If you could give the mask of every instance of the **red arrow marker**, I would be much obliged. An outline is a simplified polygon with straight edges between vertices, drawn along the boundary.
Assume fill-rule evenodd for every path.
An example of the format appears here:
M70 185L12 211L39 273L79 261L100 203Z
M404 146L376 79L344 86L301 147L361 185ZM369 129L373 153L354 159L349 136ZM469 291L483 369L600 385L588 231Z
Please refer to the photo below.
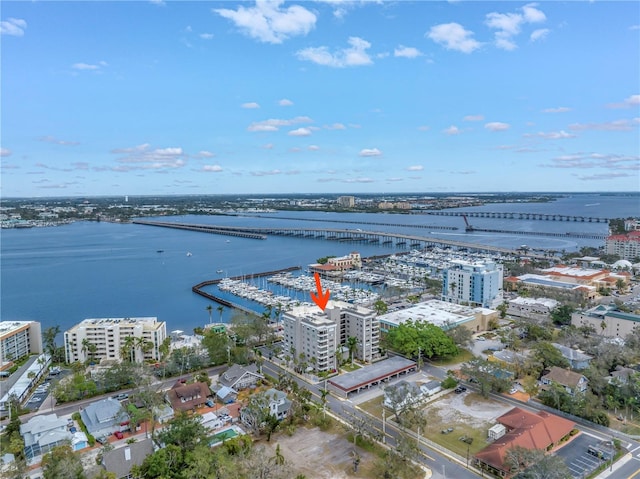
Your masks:
M321 281L318 273L316 271L314 274L317 290L317 294L311 291L311 297L317 306L324 311L328 302L330 295L330 291L327 289L323 295Z

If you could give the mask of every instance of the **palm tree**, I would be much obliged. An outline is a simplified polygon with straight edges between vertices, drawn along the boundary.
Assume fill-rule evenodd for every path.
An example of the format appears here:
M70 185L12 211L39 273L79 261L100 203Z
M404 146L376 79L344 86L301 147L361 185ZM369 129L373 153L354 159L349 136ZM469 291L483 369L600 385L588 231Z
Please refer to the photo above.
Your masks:
M205 309L208 311L209 317L209 324L213 323L212 322L212 312L213 308L211 304L208 304Z
M357 344L358 340L355 336L350 336L347 340L347 344L349 352L351 359L351 364L353 367L354 356L354 352L355 352L357 348Z
M133 335L125 337L121 346L121 355L122 359L130 362L134 361L133 357L136 339Z
M451 294L452 298L453 296L454 298L457 287L457 283L454 281L450 283L449 287Z
M81 342L81 351L85 357L85 362L86 360L86 354L90 344L91 344L87 338L83 338Z
M224 310L224 307L221 305L220 304L217 308L218 313L219 313L220 321L222 324L222 318Z

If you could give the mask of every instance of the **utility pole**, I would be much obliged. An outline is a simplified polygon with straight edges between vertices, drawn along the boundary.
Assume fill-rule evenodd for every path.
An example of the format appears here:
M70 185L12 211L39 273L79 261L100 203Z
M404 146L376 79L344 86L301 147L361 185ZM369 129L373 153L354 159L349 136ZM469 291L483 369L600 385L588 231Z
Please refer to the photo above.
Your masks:
M386 420L386 411L384 407L384 403L383 402L382 413L382 425L383 435L382 440L383 444L386 444L386 423L385 418Z

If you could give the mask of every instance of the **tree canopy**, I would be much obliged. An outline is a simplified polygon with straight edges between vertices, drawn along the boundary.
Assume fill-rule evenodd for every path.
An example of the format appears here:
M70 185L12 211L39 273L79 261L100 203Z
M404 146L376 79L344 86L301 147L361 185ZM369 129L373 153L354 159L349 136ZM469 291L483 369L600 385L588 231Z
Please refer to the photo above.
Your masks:
M396 328L389 331L386 338L388 348L407 356L412 357L417 357L419 356L428 358L437 357L444 357L454 355L458 353L458 348L452 339L440 328L427 322L410 320L401 324Z

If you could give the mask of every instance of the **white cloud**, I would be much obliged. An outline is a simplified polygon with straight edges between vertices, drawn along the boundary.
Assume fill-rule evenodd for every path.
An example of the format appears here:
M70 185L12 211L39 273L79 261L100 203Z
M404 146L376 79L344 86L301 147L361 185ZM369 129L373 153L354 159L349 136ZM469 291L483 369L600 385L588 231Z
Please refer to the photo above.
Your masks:
M394 49L394 56L397 57L410 58L410 59L418 57L423 54L416 48L412 47L408 47L400 45L398 48Z
M72 65L71 68L75 70L84 71L94 71L99 70L103 67L107 65L106 62L100 62L96 64L91 64L80 62Z
M202 39L206 40L210 40L214 38L214 34L210 33L202 33L198 36Z
M566 112L571 111L571 108L567 107L556 107L554 108L549 108L542 110L545 113L562 113Z
M528 137L537 137L545 139L562 139L575 138L576 136L575 134L571 134L563 130L555 132L539 132L536 134L527 134L523 136Z
M216 155L215 154L209 151L205 150L201 150L197 155L194 156L197 158L212 158Z
M111 153L124 155L116 160L120 165L115 166L110 170L124 172L134 170L146 169L163 170L180 168L186 165L186 155L181 147L174 147L151 149L149 144L144 144L133 147L113 149Z
M438 44L443 45L446 49L459 51L465 53L470 53L481 47L481 43L472 38L474 32L465 30L463 26L457 23L449 23L447 24L441 24L431 27L426 36Z
M278 175L282 174L282 171L278 169L273 169L275 170L263 171L254 171L250 172L251 176L259 176L257 177L268 176Z
M319 151L320 149L321 148L317 145L309 145L308 148L308 150L313 151Z
M629 30L640 30L640 25L636 24L637 25L633 25L629 27Z
M2 147L1 149L0 147L0 157L7 157L11 155L12 153L12 151L10 149Z
M531 3L526 5L522 8L524 15L525 21L529 23L540 23L546 21L546 15L540 10L536 8L539 5L536 3Z
M230 20L242 31L249 36L265 43L279 44L291 37L301 35L305 35L314 28L317 19L315 14L300 5L294 5L287 8L281 7L285 0L263 0L256 3L255 7L247 7L239 6L237 10L225 9L216 9L212 11L223 17Z
M24 36L24 31L27 27L27 22L22 19L10 18L5 21L0 21L0 35L20 36Z
M421 165L413 165L415 166L410 166L405 169L408 171L420 171L424 170L424 167Z
M314 121L310 118L305 116L301 116L291 119L270 119L258 122L255 122L248 126L248 131L257 132L267 132L278 131L280 127L289 126L301 123L311 123Z
M201 171L208 172L219 172L223 171L222 167L219 165L203 165Z
M333 124L325 126L326 129L331 130L345 130L346 128L346 126L344 124L340 123L333 123Z
M342 180L343 183L372 183L375 181L371 178L367 177L361 177L357 178L350 178Z
M292 106L295 104L290 100L286 99L282 99L277 103L281 106Z
M613 103L606 105L609 108L628 108L635 107L640 105L640 94L634 94L625 99L621 102L617 103Z
M253 102L242 103L241 107L245 109L259 109L260 107L259 103Z
M56 138L52 136L44 136L37 139L40 141L59 145L66 146L76 146L80 144L79 142L75 141L61 140Z
M544 39L548 34L551 31L548 29L537 29L532 32L530 36L530 41L533 42Z
M378 148L366 149L367 148L363 149L359 152L359 156L364 157L373 157L380 156L383 154L382 153Z
M494 35L496 47L504 50L511 51L517 48L517 45L512 38L520 34L523 25L528 24L540 23L546 21L546 15L542 11L538 9L536 3L530 3L521 8L522 13L504 13L492 12L486 15L485 20L485 24L496 31ZM534 41L542 39L549 33L549 29L537 29L530 36L530 40Z
M297 129L289 131L287 135L294 136L308 136L312 134L311 130L307 128L302 127Z
M451 125L451 126L442 131L448 135L457 135L461 133L460 129L456 126L455 125Z
M368 65L373 63L366 50L370 48L371 44L365 40L358 37L350 37L348 40L349 47L338 50L332 54L326 46L305 48L296 52L296 56L302 60L310 61L319 65L341 68L346 67Z
M640 121L638 117L631 120L627 119L616 120L609 122L584 124L578 123L570 124L569 129L576 131L594 130L601 131L627 131L636 130Z
M480 114L476 115L468 115L463 118L464 121L482 121L484 120L484 116Z
M491 131L505 131L505 130L509 129L510 125L506 123L500 122L489 122L484 125L485 128Z

